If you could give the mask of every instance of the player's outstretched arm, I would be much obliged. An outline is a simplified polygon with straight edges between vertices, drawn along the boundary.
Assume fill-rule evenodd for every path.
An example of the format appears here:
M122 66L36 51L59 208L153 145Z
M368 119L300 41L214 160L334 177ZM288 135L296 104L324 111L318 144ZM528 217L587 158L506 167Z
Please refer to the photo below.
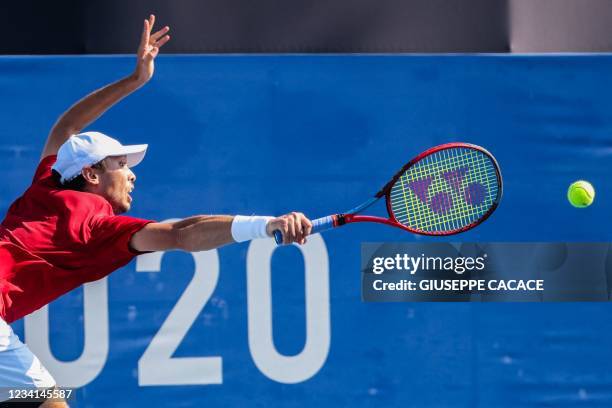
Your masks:
M119 101L139 88L152 78L154 71L154 60L160 49L170 38L167 34L169 27L165 27L152 34L155 16L151 14L150 18L145 20L137 55L136 68L132 74L118 81L99 89L84 97L62 114L51 130L42 152L41 159L49 155L56 154L60 146L72 135L78 133Z
M228 244L256 238L271 237L274 230L279 230L283 233L284 243L297 243L302 244L306 242L306 237L311 233L312 223L301 213L294 212L278 217L250 217L219 215L201 216L190 217L173 223L152 223L147 225L141 230L134 234L130 242L130 246L137 251L156 251L174 249L179 249L192 252L213 249Z

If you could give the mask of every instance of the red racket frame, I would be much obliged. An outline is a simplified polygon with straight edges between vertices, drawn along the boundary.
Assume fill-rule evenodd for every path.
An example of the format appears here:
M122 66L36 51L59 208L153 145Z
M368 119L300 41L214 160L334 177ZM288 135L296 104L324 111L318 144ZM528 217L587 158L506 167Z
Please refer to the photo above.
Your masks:
M485 221L495 210L499 205L503 192L503 183L501 174L498 163L492 154L484 148L476 145L465 143L454 142L440 145L429 149L421 153L406 164L375 196L379 199L384 196L386 201L386 205L389 218L373 216L353 214L338 214L333 216L334 220L334 227L350 223L363 222L371 222L384 224L399 228L415 234L431 236L444 236L457 234L473 228ZM490 158L494 165L498 182L498 194L491 208L481 217L472 223L459 229L448 231L424 231L413 229L398 222L391 208L390 192L393 185L405 171L426 157L442 150L450 149L451 148L465 148L478 151Z

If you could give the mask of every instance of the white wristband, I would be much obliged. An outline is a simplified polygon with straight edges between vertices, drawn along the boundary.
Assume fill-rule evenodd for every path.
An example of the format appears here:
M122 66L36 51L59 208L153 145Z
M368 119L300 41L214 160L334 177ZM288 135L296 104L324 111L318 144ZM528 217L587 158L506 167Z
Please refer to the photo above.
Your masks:
M233 220L231 227L231 233L235 242L242 242L259 238L265 238L269 237L266 231L268 221L275 217L263 216L246 216L236 215Z

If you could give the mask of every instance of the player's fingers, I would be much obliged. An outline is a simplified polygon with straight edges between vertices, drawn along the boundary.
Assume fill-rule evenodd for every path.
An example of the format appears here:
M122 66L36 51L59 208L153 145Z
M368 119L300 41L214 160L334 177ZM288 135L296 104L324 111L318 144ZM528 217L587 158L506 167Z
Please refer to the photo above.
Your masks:
M149 62L155 58L158 54L159 50L160 49L156 47L152 47L150 51L146 53L144 57L145 61Z
M149 34L152 29L154 25L155 21L155 15L151 14L149 18L149 23L150 25L149 30Z
M280 218L277 222L278 227L276 229L280 230L282 235L282 242L283 244L287 244L288 230L288 223L286 219L284 218Z
M296 229L295 220L293 217L289 217L288 220L288 229L286 243L290 243L295 242L296 233Z
M299 217L297 221L300 224L301 228L301 232L302 232L299 238L299 244L302 245L306 242L306 238L309 233L309 229L307 224L306 222L307 220L303 213L299 213Z
M299 212L297 213L296 214L296 221L299 226L299 230L300 234L299 233L298 239L300 243L304 243L304 240L307 235L309 235L310 231L309 224L310 224L308 220L303 213Z
M160 48L167 42L169 41L170 37L171 36L167 35L163 37L158 41L153 44L155 47Z
M301 237L301 244L305 243L306 242L306 238L311 232L311 224L304 214L303 213L299 213L299 218L298 222L300 223L301 227L302 234Z
M303 225L301 221L303 217L303 214L296 212L292 212L291 214L294 220L296 233L296 239L301 239L303 235Z
M145 48L149 41L149 22L146 18L144 21L143 30L141 36L141 40L139 46L139 53L141 53Z
M307 236L311 234L312 232L312 223L306 216L302 214L303 218L302 217L302 221L304 232L304 236Z
M151 40L156 41L167 33L170 29L168 26L166 26L154 33L150 35Z

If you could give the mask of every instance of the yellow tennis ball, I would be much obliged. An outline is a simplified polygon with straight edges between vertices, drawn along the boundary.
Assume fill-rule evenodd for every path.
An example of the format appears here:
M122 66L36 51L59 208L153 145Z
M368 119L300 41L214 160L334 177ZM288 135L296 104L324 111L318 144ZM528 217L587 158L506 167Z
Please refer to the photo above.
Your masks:
M588 181L580 180L572 183L569 187L567 194L568 199L571 205L578 208L582 208L587 207L592 204L595 197L595 191L592 185Z

